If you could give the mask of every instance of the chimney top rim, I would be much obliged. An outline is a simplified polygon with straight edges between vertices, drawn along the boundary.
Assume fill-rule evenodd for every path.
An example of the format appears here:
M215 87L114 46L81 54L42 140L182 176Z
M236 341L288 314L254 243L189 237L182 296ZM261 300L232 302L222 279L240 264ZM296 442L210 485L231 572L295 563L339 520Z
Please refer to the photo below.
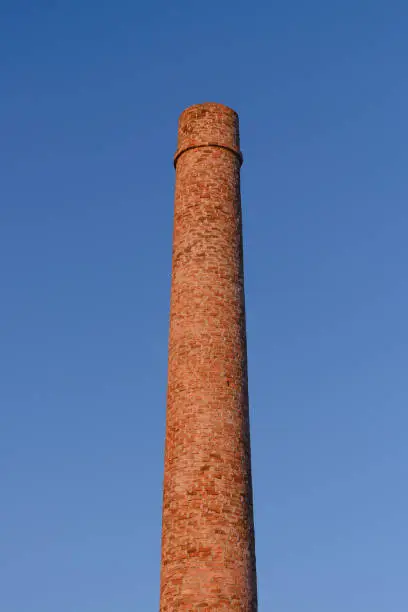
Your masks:
M222 103L212 102L203 102L201 103L194 104L185 108L180 115L180 117L186 113L195 110L206 108L214 110L218 110L223 112L231 113L238 117L238 113L232 108Z

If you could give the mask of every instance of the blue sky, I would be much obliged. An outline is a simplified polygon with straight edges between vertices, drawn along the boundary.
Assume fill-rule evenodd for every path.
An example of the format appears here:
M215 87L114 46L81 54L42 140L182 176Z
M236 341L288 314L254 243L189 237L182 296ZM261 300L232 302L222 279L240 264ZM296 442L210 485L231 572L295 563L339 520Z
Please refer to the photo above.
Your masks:
M90 0L3 0L0 5L0 378L0 608L6 612L150 612L158 609L161 511L174 170L172 164L179 113L188 105L211 100L228 104L240 113L243 156L242 182L255 509L260 609L264 612L406 612L408 605L406 578L408 537L407 450L408 247L407 118L408 5L405 0L284 1L251 3L238 1L174 2L94 2Z

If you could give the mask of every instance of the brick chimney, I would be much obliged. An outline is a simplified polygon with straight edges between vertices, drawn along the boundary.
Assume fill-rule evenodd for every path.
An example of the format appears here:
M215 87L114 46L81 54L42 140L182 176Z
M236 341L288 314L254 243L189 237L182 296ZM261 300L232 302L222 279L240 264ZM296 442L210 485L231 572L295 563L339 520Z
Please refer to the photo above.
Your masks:
M238 116L233 110L221 104L205 103L187 108L179 118L178 146L174 161L176 171L169 346L163 508L160 612L191 611L216 611L257 612L257 596L248 403L247 362L240 187L241 159Z

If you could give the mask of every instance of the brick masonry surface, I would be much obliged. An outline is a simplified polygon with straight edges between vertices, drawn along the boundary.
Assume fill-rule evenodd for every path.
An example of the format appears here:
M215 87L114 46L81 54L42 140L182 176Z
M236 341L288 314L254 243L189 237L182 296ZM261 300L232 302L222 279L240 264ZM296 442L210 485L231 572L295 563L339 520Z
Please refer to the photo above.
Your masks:
M220 104L206 103L187 108L179 118L178 148L174 159L176 174L172 267L163 509L160 612L197 610L201 612L222 610L252 612L257 611L257 597L249 429L247 366L240 188L240 170L241 162L238 115L232 110Z

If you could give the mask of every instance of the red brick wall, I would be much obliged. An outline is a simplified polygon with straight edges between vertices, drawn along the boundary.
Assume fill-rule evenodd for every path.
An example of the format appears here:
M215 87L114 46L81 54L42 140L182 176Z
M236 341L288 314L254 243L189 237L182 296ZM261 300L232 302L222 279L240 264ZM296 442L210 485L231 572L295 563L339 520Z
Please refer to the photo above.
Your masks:
M219 103L192 106L184 111L179 119L178 148L175 158L176 175L168 375L168 388L164 483L160 612L221 610L255 612L257 608L248 408L247 370L241 222L239 128L237 113Z

